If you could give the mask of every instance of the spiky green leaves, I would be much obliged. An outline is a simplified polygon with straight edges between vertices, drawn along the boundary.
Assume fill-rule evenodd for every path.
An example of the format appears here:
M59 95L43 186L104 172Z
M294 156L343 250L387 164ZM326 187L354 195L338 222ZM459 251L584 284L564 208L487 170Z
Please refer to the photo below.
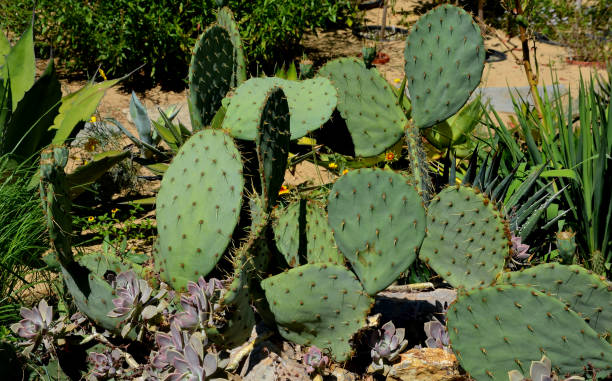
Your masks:
M240 154L231 138L223 132L216 130L205 130L195 134L183 144L163 177L156 203L156 215L159 238L156 261L160 267L162 277L177 290L184 288L189 280L195 281L201 276L206 276L214 267L223 254L229 244L240 213L244 183Z
M245 140L251 140L255 139L261 108L265 101L267 93L275 86L282 88L286 96L291 116L291 139L297 139L318 128L328 120L336 106L337 100L336 90L326 78L315 78L303 81L293 81L272 77L266 78L252 78L242 84L233 95L222 127L229 130L234 137Z
M402 175L390 171L371 169L363 169L349 172L336 181L329 195L328 213L329 223L333 230L338 247L349 261L362 282L368 294L373 295L389 285L413 263L425 235L426 222L425 213L421 198L413 186Z
M465 103L480 81L484 66L485 52L483 40L479 28L468 13L462 9L451 5L442 5L430 11L420 18L413 27L407 41L405 51L405 74L413 108L412 115L417 127L422 128L429 127L446 119L458 111Z
M502 282L509 284L518 284L530 286L544 293L550 294L559 299L585 319L593 329L603 335L612 335L612 286L597 275L580 266L574 265L569 266L553 263L547 263L517 272L503 273Z
M319 70L319 75L329 78L338 92L338 110L345 121L353 142L356 155L366 157L377 155L397 142L402 136L407 120L390 86L375 68L367 69L362 61L352 58L340 58L327 63Z
M591 365L597 370L598 377L612 373L612 346L600 338L597 334L587 323L555 297L549 296L529 287L504 285L484 288L461 295L450 307L447 313L447 325L452 348L464 369L476 380L508 380L508 371L515 369L528 376L530 362L539 359L543 354L550 358L554 367L558 369L560 374L575 374L583 372L584 366Z
M352 353L350 341L354 334L365 326L365 320L373 301L367 296L355 275L342 266L330 264L308 264L290 270L284 273L265 279L261 284L282 336L287 339L299 344L329 349L336 362L348 359Z
M425 262L454 287L461 287L472 288L490 284L503 269L510 248L507 226L493 204L484 194L477 192L472 188L459 186L445 188L430 202L428 213L428 232L420 252L420 258Z
M222 100L229 90L235 77L234 71L235 59L234 46L227 30L221 26L213 25L204 32L195 45L189 69L189 103L193 129L199 130L209 125L221 105Z
M257 153L259 164L259 170L262 186L262 198L263 204L262 208L267 214L275 204L278 194L283 182L289 153L290 135L289 107L284 93L279 87L273 87L267 94L260 115L256 139Z

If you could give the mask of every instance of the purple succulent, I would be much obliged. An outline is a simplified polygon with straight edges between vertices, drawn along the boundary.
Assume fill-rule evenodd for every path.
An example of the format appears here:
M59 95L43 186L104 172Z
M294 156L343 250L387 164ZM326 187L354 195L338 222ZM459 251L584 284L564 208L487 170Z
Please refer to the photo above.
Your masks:
M509 381L525 381L529 380L534 381L557 381L559 380L556 374L552 370L552 365L550 359L544 355L540 361L532 361L530 368L530 375L529 379L524 378L522 374L517 370L508 371ZM572 376L563 380L564 381L584 381L585 379L579 376Z
M161 288L157 295L152 297L153 290L145 280L137 278L133 271L127 271L118 275L113 283L117 297L112 301L115 307L107 315L110 317L125 317L124 325L121 334L125 338L135 324L139 324L141 320L150 320L162 313L168 303L162 298L168 293L163 282ZM139 336L143 333L141 329ZM157 305L152 303L158 302Z
M401 351L405 349L408 343L407 340L404 340L405 332L404 328L396 328L391 320L382 326L382 331L378 331L372 338L374 345L371 351L371 356L375 363L381 363L385 360L391 362L395 360Z
M516 236L513 234L511 238L512 248L512 257L517 260L523 261L529 257L528 251L530 246L522 243L520 236Z
M173 381L176 380L202 381L213 374L217 369L217 356L204 351L204 347L207 343L207 338L197 331L189 336L182 351L171 349L167 349L166 357L170 365L174 370L164 379Z
M324 356L321 350L315 346L311 346L303 358L303 363L307 366L307 370L308 374L316 371L320 372L328 365L329 361L328 356Z
M176 314L175 319L180 328L191 330L214 326L214 319L215 315L221 307L217 301L221 298L225 290L221 281L212 277L208 282L201 276L197 283L193 282L188 282L188 293L181 295L180 302L184 311Z
M37 307L30 309L22 307L19 314L24 318L20 322L13 324L11 327L14 333L23 338L34 341L36 340L46 333L49 329L53 320L53 307L48 305L46 301L43 298L39 303Z
M181 352L184 350L185 344L188 340L188 333L181 331L175 320L171 325L170 333L156 333L155 340L159 350L152 358L151 362L154 367L161 370L170 364L167 357L168 351L173 350Z
M120 374L122 370L122 363L123 361L121 353L119 350L114 349L114 350L102 353L90 352L87 360L93 365L93 369L91 371L91 375L96 379L105 379L112 378Z
M436 319L431 321L424 324L424 328L427 338L425 343L428 348L436 348L443 349L448 352L450 352L448 332L446 330L443 324L442 324Z

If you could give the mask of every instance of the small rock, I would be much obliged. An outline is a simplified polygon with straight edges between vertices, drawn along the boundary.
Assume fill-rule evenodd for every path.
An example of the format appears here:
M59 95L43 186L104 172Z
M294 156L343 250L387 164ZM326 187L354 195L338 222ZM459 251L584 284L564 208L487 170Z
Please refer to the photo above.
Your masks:
M357 375L343 368L335 367L331 373L332 378L330 378L336 381L355 381L359 378L358 377ZM325 380L326 380L330 379L326 377Z
M468 379L460 374L458 368L458 363L456 358L453 354L437 348L424 348L420 349L412 349L400 356L400 361L392 366L387 376L387 381L461 381Z
M305 366L289 359L284 359L271 352L270 356L261 361L251 369L247 375L242 379L245 381L310 381L311 379L307 373Z

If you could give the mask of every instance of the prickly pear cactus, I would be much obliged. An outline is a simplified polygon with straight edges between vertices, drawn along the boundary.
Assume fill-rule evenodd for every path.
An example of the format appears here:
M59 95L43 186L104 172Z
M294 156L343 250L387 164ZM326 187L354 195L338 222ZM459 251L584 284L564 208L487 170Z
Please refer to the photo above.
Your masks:
M61 147L52 147L44 150L41 154L40 168L41 172L41 179L39 187L42 203L43 211L47 224L51 247L56 252L57 258L61 264L65 266L73 261L73 255L71 249L72 219L70 214L71 208L71 202L69 196L69 191L64 171L68 158L68 149Z
M463 294L450 306L447 315L447 324L451 345L462 367L476 380L507 380L509 371L515 369L529 377L529 363L545 354L550 359L560 374L575 374L582 373L585 366L592 365L597 371L598 376L604 376L612 372L612 346L599 337L595 331L578 315L555 297L547 295L527 286L502 285L484 288Z
M425 234L426 224L425 211L421 198L415 189L404 176L391 171L372 169L363 169L350 172L337 180L329 194L328 213L329 224L333 230L335 239L340 250L349 261L362 282L368 294L373 295L391 284L415 260Z
M290 139L290 132L289 109L285 95L280 88L274 86L266 95L263 108L260 113L259 124L257 129L258 133L255 139L259 164L259 173L261 178L262 190L262 199L263 203L262 208L268 214L275 204L278 194L283 182L288 159Z
M225 133L218 130L204 130L195 134L185 142L163 176L156 203L156 216L159 237L155 254L156 265L160 267L161 276L177 290L185 289L188 281L195 281L201 276L206 276L215 266L229 244L241 210L244 182L240 154L231 138Z
M221 26L213 25L206 30L198 40L193 51L189 71L189 106L194 132L209 125L221 105L222 100L230 89L235 76L234 71L235 59L234 47L228 31Z
M375 68L367 69L364 63L354 58L340 58L327 63L319 70L319 75L330 79L333 85L338 90L338 110L345 121L353 142L356 156L367 157L377 155L397 142L402 136L407 120L390 86Z
M507 224L488 198L473 188L456 186L446 188L433 198L428 208L428 231L420 252L420 258L425 262L454 287L474 288L490 284L502 270L511 247Z
M325 206L316 201L307 201L306 206L306 238L307 242L306 247L306 258L309 263L324 263L326 262L343 265L345 261L344 257L337 247L331 227L329 225Z
M428 167L427 156L422 146L420 133L416 127L409 125L406 129L406 140L407 154L409 161L409 167L413 182L419 194L426 203L430 200L433 192L433 185L429 174Z
M569 266L552 263L547 263L520 271L504 273L501 278L504 283L511 284L527 285L559 299L579 315L583 317L594 330L603 335L612 335L612 285L604 279L580 266L576 265Z
M277 211L273 227L276 245L285 258L290 267L300 266L300 258L305 256L308 263L321 263L328 262L338 264L344 264L344 258L337 248L332 231L328 223L324 205L316 201L310 200L301 200L297 202L292 202L284 208Z
M365 292L354 274L341 266L330 264L307 264L268 278L261 282L268 302L278 324L280 334L286 339L299 344L329 349L335 361L345 361L353 354L350 341L354 334L365 326L367 315L373 302Z
M446 119L457 112L467 101L471 93L479 84L484 67L485 49L480 30L470 15L462 9L451 5L441 5L422 16L413 27L407 40L405 51L405 72L412 105L412 116L417 127L422 128L429 127Z
M302 81L294 81L271 77L265 78L251 78L238 87L229 104L222 128L228 129L235 138L246 140L255 140L259 123L259 116L268 92L275 86L281 87L286 96L291 116L290 120L291 140L299 138L323 125L330 117L337 104L337 91L326 78L315 78Z
M229 8L223 7L217 12L217 23L228 31L233 46L234 60L233 75L231 83L232 88L236 87L246 80L246 64L243 50L243 46L237 24L236 23L233 14Z

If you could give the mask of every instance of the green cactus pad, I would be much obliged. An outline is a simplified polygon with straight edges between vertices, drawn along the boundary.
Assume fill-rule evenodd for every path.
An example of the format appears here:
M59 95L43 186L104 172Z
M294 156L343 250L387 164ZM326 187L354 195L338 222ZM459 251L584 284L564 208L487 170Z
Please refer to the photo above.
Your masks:
M416 127L409 125L406 129L405 138L407 155L409 159L409 168L415 186L418 192L421 196L424 202L428 202L432 196L433 185L429 174L427 156L421 142L421 135Z
M330 264L307 264L268 278L262 281L262 286L282 336L286 339L302 345L313 346L329 350L336 361L346 361L352 353L350 341L354 334L365 326L367 315L373 302L364 291L354 274L341 266Z
M209 125L221 105L222 100L230 89L234 75L234 69L235 61L233 44L228 31L221 26L213 25L204 32L195 45L189 69L189 103L193 129L199 130Z
M290 267L300 266L300 257L306 256L308 263L321 263L328 262L338 264L344 264L344 258L337 248L331 229L328 224L324 205L316 201L301 200L300 202L292 202L286 207L277 211L273 227L276 245L278 249L284 256Z
M118 256L99 253L92 253L84 255L78 259L79 264L87 268L99 277L103 277L109 271L111 271L118 275L122 272L128 271L132 269L132 267L129 263L122 261Z
M300 241L304 239L300 237L304 230L304 223L301 211L302 207L306 203L298 201L291 203L285 207L276 211L276 217L272 225L277 249L284 256L287 263L290 267L295 267L300 265Z
M345 121L353 142L356 156L368 157L377 155L397 142L402 136L407 120L390 86L375 68L367 69L362 61L352 58L340 58L327 63L319 70L319 75L329 78L338 91L338 109Z
M429 127L446 119L454 114L465 104L472 92L480 82L484 67L485 49L480 30L469 14L462 9L451 5L441 5L422 16L413 27L407 40L404 53L405 59L405 72L412 105L412 116L417 127L422 128Z
M74 263L67 268L62 265L62 273L67 288L80 312L82 313L102 327L108 330L116 333L120 332L121 318L112 318L106 315L114 308L112 301L115 297L115 292L108 281L92 273L89 269L79 266Z
M372 169L362 169L347 173L336 181L329 195L328 214L329 224L332 228L339 249L350 262L369 295L373 295L389 285L413 263L425 235L426 225L425 211L422 200L413 186L401 175L392 171Z
M293 81L272 77L265 78L251 78L238 87L229 104L222 128L228 129L235 138L246 140L255 140L259 123L259 116L265 100L266 94L275 86L282 88L286 96L291 116L291 140L297 139L323 125L330 117L337 104L337 93L327 78L315 78L302 81Z
M612 373L612 346L599 337L595 331L581 318L556 298L542 293L530 287L503 285L484 288L461 295L449 308L447 315L447 324L451 345L462 367L476 380L508 380L508 371L515 369L529 377L529 364L545 355L562 374L581 374L586 364L593 364L599 377Z
M242 43L239 31L232 12L228 7L222 7L217 14L217 23L228 31L231 41L233 45L234 59L233 77L232 78L231 87L236 87L246 80L246 66Z
M504 283L526 285L537 289L542 292L556 297L585 319L594 330L603 335L612 335L612 285L607 282L599 276L578 265L564 265L552 263L546 263L521 271L504 273L501 278Z
M283 182L288 159L290 139L290 132L289 109L284 93L280 88L274 87L267 93L261 114L256 139L257 154L259 163L259 173L261 177L263 209L267 214L275 204L278 194Z
M159 238L155 258L160 265L161 276L177 290L185 288L188 281L195 281L201 276L206 276L215 266L229 244L241 210L244 182L240 154L231 138L225 133L218 130L204 130L195 134L184 143L163 177L156 203L156 215Z
M510 248L507 225L500 214L486 196L471 187L447 187L433 198L429 206L428 215L428 232L420 251L420 258L425 262L454 287L472 288L490 284L502 270Z
M306 255L308 263L323 263L328 262L341 265L344 264L344 257L337 247L331 227L329 225L325 206L316 201L308 201L306 204L306 237L307 241L306 250Z

